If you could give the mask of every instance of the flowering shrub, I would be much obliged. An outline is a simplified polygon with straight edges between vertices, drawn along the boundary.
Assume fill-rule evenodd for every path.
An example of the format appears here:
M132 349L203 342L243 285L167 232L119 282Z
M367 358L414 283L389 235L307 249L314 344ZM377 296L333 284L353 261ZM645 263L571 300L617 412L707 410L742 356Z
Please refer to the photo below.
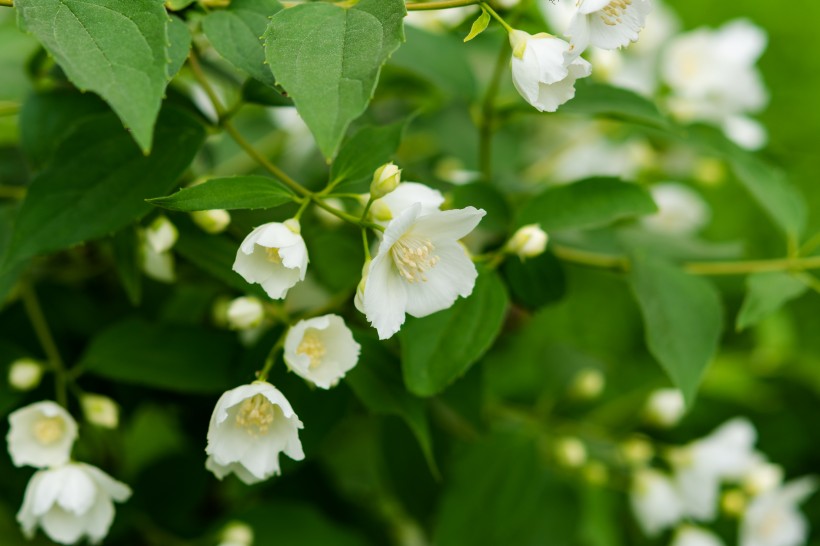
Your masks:
M727 23L697 27L658 0L0 0L0 409L8 456L0 456L0 544L95 543L156 546L347 545L454 546L549 545L800 546L815 538L810 523L820 518L813 429L819 392L816 326L820 238L805 173L783 132L755 117L784 97L768 90L758 64L769 43L765 22L726 2Z

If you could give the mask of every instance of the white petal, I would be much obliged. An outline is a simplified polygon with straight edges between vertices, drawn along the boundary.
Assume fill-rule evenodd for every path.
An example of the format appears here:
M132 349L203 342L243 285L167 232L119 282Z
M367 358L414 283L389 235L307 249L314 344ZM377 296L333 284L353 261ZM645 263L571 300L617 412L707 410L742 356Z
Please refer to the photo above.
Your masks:
M578 8L578 12L584 14L589 14L596 11L600 10L606 7L612 0L582 0Z
M207 470L211 471L220 480L221 480L230 473L234 473L237 477L247 485L252 485L265 480L258 478L249 472L247 470L244 466L238 463L231 463L227 465L222 465L216 462L212 457L208 457L205 465Z
M416 317L423 317L444 309L450 308L458 297L468 297L472 292L477 276L477 269L463 247L455 242L441 246L437 246L434 251L439 258L439 262L426 273L427 281L406 284L407 296L407 313Z
M404 283L396 270L389 253L383 253L380 246L380 252L371 262L364 293L363 303L366 317L372 326L376 328L380 339L388 339L399 330L404 321L407 304L407 292ZM389 234L385 231L385 236L381 244L384 246ZM388 232L396 221L395 219L388 228Z
M288 269L278 265L275 273L266 280L259 283L271 299L284 299L289 289L296 285L296 283L304 279L305 269Z
M486 213L483 209L477 209L473 207L433 213L425 216L420 216L414 226L408 230L413 236L432 241L434 245L441 242L451 242L459 240L474 230Z
M102 541L107 535L114 518L115 512L113 503L109 498L104 498L96 502L90 511L86 516L86 532L91 542L96 543Z
M131 489L125 484L116 480L100 469L94 466L82 463L78 463L90 476L101 490L107 495L118 502L124 502L129 499L132 493Z
M420 214L426 214L438 210L444 202L444 197L439 191L422 184L414 182L401 182L394 191L379 199L373 203L373 210L377 210L380 204L386 206L390 213L391 219L399 216L402 212L416 203L420 203Z
M20 523L23 533L29 539L33 538L37 524L37 514L34 513L34 508L35 498L41 482L44 476L45 471L38 471L30 479L25 491L22 505L16 516L17 521Z
M69 513L56 506L47 513L42 516L40 520L40 524L44 532L54 541L63 544L72 544L78 541L85 533L87 525L86 517Z
M64 476L60 493L57 499L57 504L65 511L79 516L85 514L91 507L97 498L97 488L94 482L91 478L82 468L77 465L69 465L58 470Z

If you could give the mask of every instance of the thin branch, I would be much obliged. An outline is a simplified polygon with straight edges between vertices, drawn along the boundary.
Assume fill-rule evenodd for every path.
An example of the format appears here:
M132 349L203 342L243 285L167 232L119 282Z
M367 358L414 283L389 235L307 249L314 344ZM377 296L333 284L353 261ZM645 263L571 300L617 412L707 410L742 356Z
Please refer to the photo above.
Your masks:
M480 4L480 0L440 0L442 1L424 2L410 2L406 4L406 9L409 11L437 10L461 7Z
M67 406L67 392L68 374L42 310L34 288L30 283L26 282L21 284L21 298L26 312L40 344L49 362L55 373L56 395L57 402L63 406Z

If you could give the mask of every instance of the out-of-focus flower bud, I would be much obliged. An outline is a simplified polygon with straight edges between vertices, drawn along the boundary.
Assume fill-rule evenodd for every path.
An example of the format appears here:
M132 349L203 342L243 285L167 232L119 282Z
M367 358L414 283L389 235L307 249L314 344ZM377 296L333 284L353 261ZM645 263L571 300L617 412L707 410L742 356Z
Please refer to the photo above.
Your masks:
M685 402L682 393L677 389L661 389L653 392L648 399L644 410L644 414L647 421L656 426L664 428L670 428L676 425L681 419L685 413Z
M30 358L22 358L12 362L9 368L8 377L8 382L11 387L20 391L29 391L35 389L40 383L44 372L44 368L42 364Z
M578 468L585 464L587 460L587 451L585 446L580 439L573 437L565 437L560 439L555 443L554 452L558 463L569 468Z
M548 241L548 234L542 230L538 224L531 224L519 228L507 243L506 248L507 252L518 255L522 259L535 257L541 254L545 251Z
M231 219L230 213L227 210L219 209L212 210L196 211L190 213L192 219L204 232L211 234L218 234L223 232L230 225Z
M80 401L85 419L90 423L103 428L114 429L118 427L119 421L119 406L110 398L106 396L95 394L84 394Z
M605 376L601 371L593 368L588 368L579 371L572 380L569 390L570 397L579 400L592 400L600 396L605 387Z
M254 297L241 297L233 300L229 303L226 310L227 324L231 329L240 330L245 330L254 328L260 325L265 316L264 306L260 300Z

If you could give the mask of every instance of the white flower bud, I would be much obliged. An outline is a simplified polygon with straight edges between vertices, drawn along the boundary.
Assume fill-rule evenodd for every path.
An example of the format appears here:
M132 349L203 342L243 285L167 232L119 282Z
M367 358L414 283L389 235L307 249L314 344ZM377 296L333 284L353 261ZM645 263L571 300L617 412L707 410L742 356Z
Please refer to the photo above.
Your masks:
M375 171L370 188L370 193L373 199L378 199L394 191L399 185L401 178L401 170L391 162L380 167Z
M542 230L538 224L529 224L518 229L508 242L506 246L506 251L510 253L518 255L521 259L536 257L545 251L548 241L548 234Z
M26 465L37 467L58 466L68 462L73 444L77 437L77 424L70 414L61 406L51 401L43 401L18 409L9 415L10 428L7 437L8 450L14 465L19 467Z
M599 370L592 368L587 368L578 372L573 379L569 389L570 396L579 400L592 400L598 397L604 391L606 379L603 373Z
M641 467L647 464L653 458L655 453L652 444L645 439L639 436L633 436L623 442L620 446L620 451L622 456L627 463L636 467Z
M178 239L178 229L164 216L158 216L145 230L145 235L147 242L156 253L163 253L171 249Z
M254 297L241 297L233 300L229 303L226 312L228 325L231 329L240 330L245 330L254 328L260 325L265 316L264 306L260 300Z
M253 530L248 524L237 521L232 521L227 524L221 533L219 546L252 546L254 539L254 534Z
M677 389L661 389L653 392L650 396L644 410L644 414L647 421L659 427L666 428L670 428L676 425L681 419L685 413L685 402L682 393Z
M81 406L86 420L90 423L103 428L112 429L117 429L119 422L119 406L110 398L106 396L95 394L86 394L81 397Z
M21 391L29 391L34 389L39 385L44 373L44 368L42 364L30 358L22 358L12 362L9 369L8 378L9 385L15 389Z
M562 465L571 468L578 468L585 464L587 460L587 451L585 446L580 439L573 437L566 437L558 440L555 445L554 450L557 461Z
M723 513L732 517L739 518L743 516L748 504L748 499L746 494L740 489L732 489L727 491L722 495L720 504Z
M218 234L223 232L229 225L231 221L231 217L228 211L221 209L198 211L190 213L192 219L204 232L211 234Z
M760 461L752 466L743 478L743 487L750 495L754 496L772 490L781 485L783 481L784 473L783 468L778 465L764 461Z

